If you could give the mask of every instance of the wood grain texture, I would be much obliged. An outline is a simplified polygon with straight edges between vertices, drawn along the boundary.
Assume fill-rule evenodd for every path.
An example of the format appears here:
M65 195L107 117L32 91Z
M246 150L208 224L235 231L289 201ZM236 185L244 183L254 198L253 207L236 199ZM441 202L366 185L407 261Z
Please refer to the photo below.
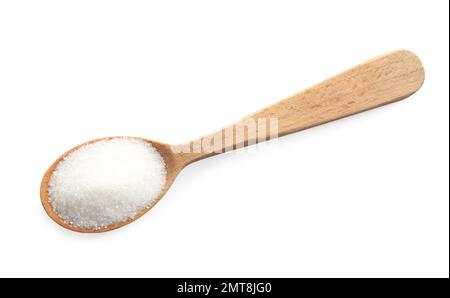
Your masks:
M424 82L424 69L419 59L414 53L404 50L400 50L385 54L370 60L287 98L243 118L238 123L251 119L278 118L278 136L282 136L377 107L406 98L418 90ZM246 135L236 138L236 123L202 138L209 139L215 134L225 135L225 130L233 130L235 135L233 140L223 140L223 144L233 144L230 146L222 146L223 151L256 143L255 139L249 139ZM191 153L182 155L184 162L189 163L218 153L200 152L202 153ZM194 140L189 146L196 142L201 142L201 140Z
M263 118L278 118L278 135L281 136L334 120L403 99L412 94L420 88L424 80L424 69L416 55L408 51L401 50L389 53L368 61L290 97L245 117L240 121L199 139L183 145L173 146L146 139L141 139L153 145L163 157L166 165L167 175L166 183L162 192L149 206L130 219L98 230L82 229L67 223L54 211L48 196L49 181L53 172L61 161L71 153L84 145L103 140L108 140L114 137L103 138L90 141L75 147L65 153L52 164L43 177L40 190L41 202L48 215L57 223L63 227L77 232L88 233L97 233L109 231L122 227L138 219L152 208L164 195L168 190L181 170L190 163L225 151L256 143L255 139L244 131L236 129L239 125L248 120L253 120ZM217 152L204 152L192 153L174 151L173 148L184 147L193 148L194 144L210 139L217 134L222 138L222 145ZM228 137L225 131L233 131L232 137ZM265 138L269 138L269 132L267 132Z

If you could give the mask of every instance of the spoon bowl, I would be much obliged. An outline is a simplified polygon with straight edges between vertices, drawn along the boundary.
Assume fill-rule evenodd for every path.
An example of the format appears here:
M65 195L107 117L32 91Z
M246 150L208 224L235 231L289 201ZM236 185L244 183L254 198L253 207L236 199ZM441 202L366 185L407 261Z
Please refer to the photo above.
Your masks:
M182 158L182 155L178 155L174 153L170 145L157 142L147 139L136 137L105 137L91 140L76 146L66 152L53 163L46 172L43 177L40 188L40 195L42 204L49 217L53 219L56 223L65 228L76 232L87 233L100 233L110 231L124 226L138 219L151 209L166 193L174 181L176 177L185 165L187 160ZM151 203L132 218L125 221L121 222L97 229L86 229L75 226L68 223L55 211L49 199L49 191L48 193L50 179L58 164L66 157L81 147L101 141L108 141L116 138L124 138L137 139L148 143L156 149L164 160L166 168L166 181L162 191L160 193Z

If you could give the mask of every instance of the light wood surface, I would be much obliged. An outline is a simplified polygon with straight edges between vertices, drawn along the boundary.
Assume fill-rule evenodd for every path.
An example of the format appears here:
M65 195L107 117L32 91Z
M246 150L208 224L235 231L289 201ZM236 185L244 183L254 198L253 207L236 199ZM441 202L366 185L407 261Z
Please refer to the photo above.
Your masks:
M238 123L251 119L268 118L278 118L278 135L281 136L328 122L387 104L406 98L418 90L424 82L424 69L418 57L410 51L402 50L388 53L372 59L289 97L243 118ZM244 135L237 138L236 128L237 124L234 123L202 138L210 139L215 134L225 135L226 129L235 131L233 140L225 140L221 143L233 145L221 147L222 151L243 147L249 143L253 144L257 141ZM201 152L196 154L191 153L183 155L184 162L189 163L218 153ZM197 142L201 143L202 139L193 141L188 146L193 147L193 143Z
M242 120L197 140L177 146L173 146L143 139L153 145L161 154L165 161L168 175L164 189L153 203L134 217L125 222L118 223L99 230L82 229L65 223L53 209L48 197L48 183L53 172L60 161L66 156L83 145L94 142L111 138L104 138L90 141L74 148L65 153L52 164L43 177L40 190L41 200L45 210L52 219L61 226L74 231L86 233L97 233L113 230L128 224L140 217L153 207L166 193L178 174L184 167L193 162L222 152L253 144L258 141L255 137L238 128L243 122L260 119L278 119L278 137L344 117L403 99L417 91L424 82L424 68L416 55L408 51L400 50L383 55L368 61L292 96L243 118ZM201 144L206 140L212 139L216 135L220 135L222 139L221 146L214 152L174 152L174 148L192 148L197 144ZM269 139L269 131L265 131L264 139ZM225 131L233 131L232 135L228 137Z

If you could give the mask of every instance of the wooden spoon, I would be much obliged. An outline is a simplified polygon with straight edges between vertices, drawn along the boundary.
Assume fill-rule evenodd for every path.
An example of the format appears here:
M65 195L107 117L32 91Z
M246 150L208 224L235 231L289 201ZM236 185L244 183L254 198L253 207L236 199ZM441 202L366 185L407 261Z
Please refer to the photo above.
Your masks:
M243 121L265 118L274 118L278 120L278 136L281 136L377 107L403 99L417 91L424 82L424 68L416 55L408 51L400 50L377 57L283 100L244 118ZM97 233L113 230L128 224L140 217L153 207L165 194L181 170L189 164L195 161L229 150L255 143L254 137L244 132L239 135L237 127L242 121L224 128L216 133L208 135L196 141L177 147L145 139L141 139L150 143L159 151L166 163L167 177L164 189L153 203L134 217L124 222L117 223L101 229L83 229L66 223L54 210L49 200L48 191L50 177L60 161L69 154L81 146L102 140L107 140L112 138L103 138L90 141L74 148L65 153L52 164L43 177L40 190L41 201L47 213L56 223L70 230L86 233ZM197 144L202 144L206 140L210 140L217 134L225 136L217 151L203 150L195 153L185 152L178 152L174 148L192 148ZM225 132L231 130L235 132L235 137L227 138ZM266 138L270 132L266 132Z

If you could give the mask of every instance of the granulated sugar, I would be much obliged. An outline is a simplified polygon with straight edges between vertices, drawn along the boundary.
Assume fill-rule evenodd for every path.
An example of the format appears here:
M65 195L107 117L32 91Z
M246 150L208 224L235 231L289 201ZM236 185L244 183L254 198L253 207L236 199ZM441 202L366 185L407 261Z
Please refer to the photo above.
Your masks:
M70 154L57 166L49 181L49 199L54 209L65 222L74 226L85 229L99 229L113 224L122 222L133 217L152 203L163 189L166 179L166 172L164 160L155 148L145 141L131 138L114 138L109 140L101 141L83 146Z

